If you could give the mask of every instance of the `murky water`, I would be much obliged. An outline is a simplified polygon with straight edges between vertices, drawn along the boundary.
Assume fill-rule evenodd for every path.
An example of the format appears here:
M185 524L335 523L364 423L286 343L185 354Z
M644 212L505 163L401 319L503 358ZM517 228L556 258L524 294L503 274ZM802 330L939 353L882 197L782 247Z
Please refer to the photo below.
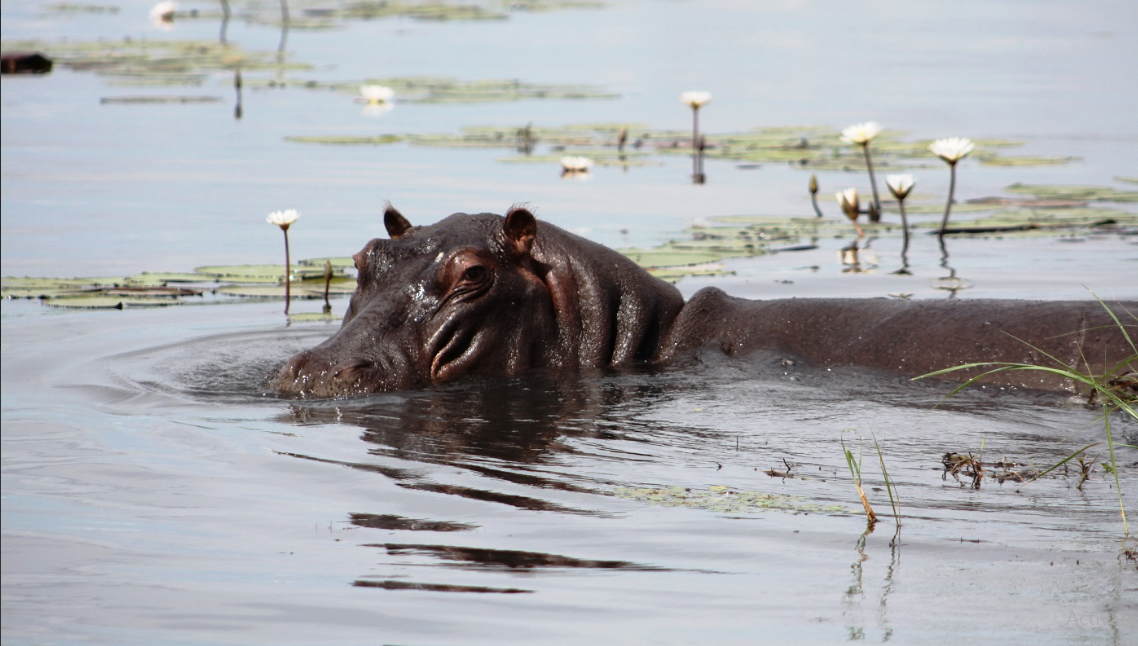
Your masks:
M1038 469L1103 436L1096 410L1059 395L973 390L932 409L949 387L854 371L818 371L772 354L733 360L709 354L666 370L468 381L428 391L305 403L264 395L263 380L285 357L330 335L333 325L284 326L279 303L68 313L27 301L2 302L3 639L5 643L829 643L844 641L1127 644L1138 634L1138 575L1101 445L1091 450L1099 465L1080 489L1076 466L1026 486L1007 474ZM1138 132L1125 106L1138 99L1116 61L1135 59L1138 13L1111 3L989 3L846 5L630 2L485 22L355 21L335 31L291 31L288 56L317 66L299 78L339 79L420 74L598 84L622 96L617 100L397 106L376 119L345 96L296 88L246 90L243 119L233 120L231 78L219 74L193 90L119 87L88 73L58 69L47 77L2 79L3 275L61 275L187 270L206 263L276 262L280 240L262 220L269 209L299 207L293 252L302 257L351 254L380 229L377 215L388 198L419 223L459 210L501 212L513 201L532 200L543 218L612 245L646 245L672 238L694 219L733 214L809 214L805 171L770 164L753 171L710 160L708 185L691 186L683 157L640 169L597 168L589 182L562 182L555 167L497 164L501 153L394 146L362 149L285 144L288 135L453 132L464 125L630 121L683 129L689 121L677 93L699 87L715 94L703 122L715 132L794 123L845 125L871 117L921 136L1023 137L1030 154L1078 155L1083 161L1059 167L996 168L962 165L961 198L997 194L1012 181L1114 185L1138 164ZM1067 239L952 240L952 267L968 286L954 297L1085 298L1087 286L1105 297L1136 298L1134 237L1106 234ZM837 260L845 240L821 240L817 249L728 262L735 276L683 280L685 296L709 283L752 298L830 295L948 297L934 240L914 240L912 276L894 276L899 240L873 240L860 274ZM127 2L114 14L52 12L42 3L3 4L3 38L217 38L218 22L183 20L167 33L147 23L148 3ZM839 443L863 452L867 493L879 514L890 515L873 436L901 497L901 536L888 516L869 534ZM132 93L218 95L225 103L194 105L100 105L99 98ZM270 26L233 20L227 37L247 49L274 50L281 34ZM944 453L977 455L988 469L981 485L944 473ZM1123 491L1132 505L1137 464L1132 451L1119 453ZM921 171L919 190L942 195L948 173ZM1138 444L1138 427L1116 418L1115 439ZM826 186L864 181L860 175L820 173Z

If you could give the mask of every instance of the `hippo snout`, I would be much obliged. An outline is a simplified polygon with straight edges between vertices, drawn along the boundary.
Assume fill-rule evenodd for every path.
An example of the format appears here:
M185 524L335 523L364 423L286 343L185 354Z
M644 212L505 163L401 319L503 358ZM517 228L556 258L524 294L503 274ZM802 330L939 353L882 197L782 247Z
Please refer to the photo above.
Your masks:
M307 397L334 397L405 389L411 386L406 368L407 362L394 357L388 358L369 358L356 356L341 359L325 356L318 348L299 353L282 366L271 386L283 394Z

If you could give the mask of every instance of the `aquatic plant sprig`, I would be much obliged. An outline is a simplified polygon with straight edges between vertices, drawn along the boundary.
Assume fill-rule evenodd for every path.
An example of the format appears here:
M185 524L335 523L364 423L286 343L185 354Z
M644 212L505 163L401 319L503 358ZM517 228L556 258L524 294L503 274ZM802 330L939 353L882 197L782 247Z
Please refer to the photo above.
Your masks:
M705 146L704 141L699 132L699 109L711 100L711 93L704 91L688 91L681 94L680 101L691 107L693 114L692 146L693 156L693 179L695 183L702 184L704 180L702 169L702 157Z
M958 161L973 151L975 145L970 139L961 137L954 137L950 138L939 139L930 144L929 150L948 164L950 168L950 184L948 196L941 224L938 230L938 238L943 246L943 239L947 226L953 200L956 180L956 166Z
M1058 375L1084 387L1089 403L1097 400L1101 402L1104 433L1110 456L1110 470L1113 475L1125 537L1129 537L1128 525L1117 466L1114 440L1110 422L1110 414L1121 412L1138 422L1137 397L1126 393L1115 385L1129 375L1129 366L1138 363L1138 347L1117 314L1092 292L1093 296L1106 311L1131 349L1132 354L1111 367L1101 376L1081 371L1077 366L1069 364L1025 341L1014 337L1052 362L1051 366L1026 363L1000 362L979 362L960 365L936 371L914 378L916 380L949 374L957 371L978 368L986 370L953 389L941 401L946 400L970 385L990 375L1002 372L1026 370L1046 372ZM1031 483L1102 442L1094 442L1076 451L1030 480ZM1127 315L1138 324L1138 314L1127 311ZM1122 444L1118 446L1134 449L1138 447L1127 444Z
M835 195L836 199L846 216L850 219L854 226L859 238L864 237L864 233L857 221L860 214L860 204L858 192L855 186L838 192Z
M877 454L879 459L879 463L895 520L898 531L901 525L900 508L900 499L899 494L896 490L896 486L895 482L891 480L886 467L883 454L883 449L881 445L874 434L871 434Z
M817 200L817 194L819 190L819 187L816 175L812 173L809 184L809 190L813 207L817 217L822 219L823 214L819 207Z
M906 212L904 206L904 201L915 185L915 178L910 174L891 174L886 176L886 183L890 191L897 200L902 222L903 244L901 253L904 267L897 273L908 273L907 253L910 239Z
M287 317L289 312L290 300L291 274L288 234L288 230L291 225L296 222L299 217L299 212L293 208L287 210L270 212L265 221L269 223L280 227L284 235L285 251L285 307L284 312Z
M861 145L867 166L874 200L873 207L876 214L880 214L881 210L880 201L875 179L869 148L870 142L882 131L882 127L876 122L870 121L852 125L846 128L842 132L841 140L846 142ZM871 217L871 221L877 222L877 217Z
M846 446L844 442L844 438L840 438L842 449L856 489L859 495L861 502L866 513L868 525L871 529L875 524L877 519L874 511L865 494L862 484L861 459L860 448L858 457L855 459L852 453Z

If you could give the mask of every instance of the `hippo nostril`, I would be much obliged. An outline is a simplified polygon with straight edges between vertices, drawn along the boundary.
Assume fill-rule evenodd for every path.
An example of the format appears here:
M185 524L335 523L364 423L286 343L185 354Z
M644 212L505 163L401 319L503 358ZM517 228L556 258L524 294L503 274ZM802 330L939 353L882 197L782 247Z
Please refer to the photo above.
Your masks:
M346 381L351 381L357 379L361 373L376 368L376 364L370 360L359 358L355 358L337 365L333 370L333 378L337 380Z

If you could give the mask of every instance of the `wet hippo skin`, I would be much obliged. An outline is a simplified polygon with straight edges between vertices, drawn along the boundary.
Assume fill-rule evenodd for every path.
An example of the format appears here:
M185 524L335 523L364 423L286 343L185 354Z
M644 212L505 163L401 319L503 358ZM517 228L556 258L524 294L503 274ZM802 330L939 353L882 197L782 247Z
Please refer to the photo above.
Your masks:
M536 219L527 209L515 207L504 216L455 214L431 226L413 226L390 205L383 216L390 239L373 239L354 257L359 281L339 331L323 343L292 358L270 382L281 393L319 397L422 388L472 374L513 375L535 368L564 371L672 362L712 344L735 356L764 349L785 352L822 366L860 366L914 376L964 363L986 361L1050 364L1044 353L1098 375L1133 357L1133 350L1101 304L1093 300L1069 302L990 300L903 301L882 299L794 299L756 301L734 298L713 287L698 291L686 305L676 287L651 275L619 253ZM1009 371L985 378L988 383L1049 390L1075 390L1075 385L1057 375L1036 371ZM1132 312L1138 312L1138 302L1110 303L1135 338ZM960 381L974 373L953 373Z

